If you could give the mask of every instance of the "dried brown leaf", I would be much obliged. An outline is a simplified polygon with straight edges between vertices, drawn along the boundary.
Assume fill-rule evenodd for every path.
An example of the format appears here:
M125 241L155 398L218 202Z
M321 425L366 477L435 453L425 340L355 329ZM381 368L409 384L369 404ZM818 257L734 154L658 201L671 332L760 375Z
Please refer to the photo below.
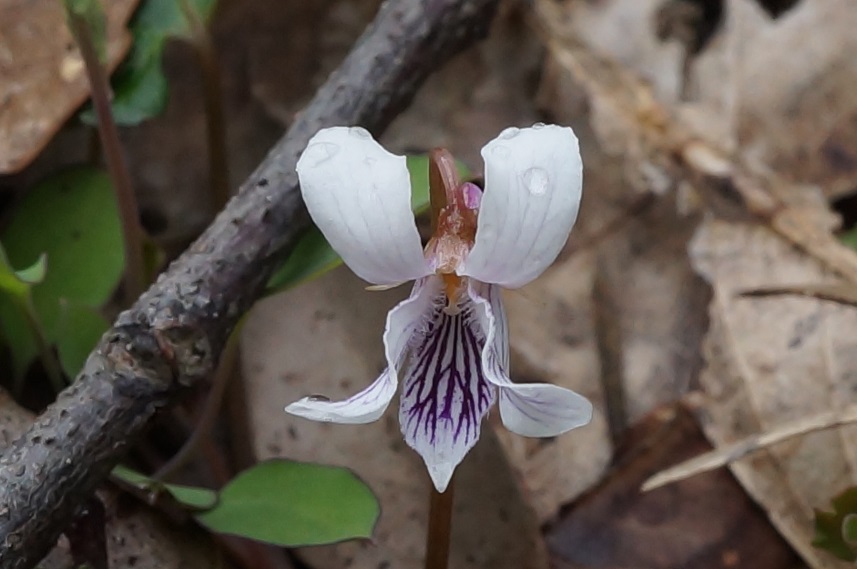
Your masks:
M82 59L67 27L62 2L54 0L0 0L0 174L15 173L29 164L70 116L88 98L89 86ZM131 36L125 26L139 0L110 0L105 2L108 68L112 70L119 64L131 43Z
M739 294L747 289L792 286L796 283L830 281L832 276L815 261L801 254L764 227L710 220L703 224L690 246L692 264L715 290L710 309L711 327L704 346L706 366L699 378L707 396L703 417L705 432L718 448L758 433L789 429L792 423L827 413L842 413L856 402L857 382L857 309L805 297L744 297ZM732 469L750 494L766 508L773 523L812 567L837 567L841 564L811 547L813 508L822 507L836 494L857 481L857 447L853 442L857 428L852 426L818 432L785 442L732 465Z

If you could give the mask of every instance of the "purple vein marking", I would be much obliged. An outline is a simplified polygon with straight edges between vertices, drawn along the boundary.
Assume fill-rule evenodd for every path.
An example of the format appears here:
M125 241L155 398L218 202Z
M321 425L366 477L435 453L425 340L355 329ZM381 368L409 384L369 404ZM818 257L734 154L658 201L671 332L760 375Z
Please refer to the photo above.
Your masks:
M459 314L449 315L439 307L435 308L429 325L414 350L414 356L406 375L403 393L402 421L404 429L412 440L421 438L432 444L442 443L472 445L478 437L481 419L494 401L494 387L485 379L481 366L481 350L484 340L472 327L471 306L464 306Z

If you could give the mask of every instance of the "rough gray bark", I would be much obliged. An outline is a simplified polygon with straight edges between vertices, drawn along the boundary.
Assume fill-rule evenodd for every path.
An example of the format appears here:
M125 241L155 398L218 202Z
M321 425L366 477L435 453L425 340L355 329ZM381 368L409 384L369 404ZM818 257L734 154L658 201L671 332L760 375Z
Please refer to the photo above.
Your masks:
M309 221L298 191L294 164L311 135L324 126L359 124L378 134L408 103L425 77L451 56L485 35L497 0L388 0L357 45L221 214L204 233L129 310L122 313L88 359L80 376L0 458L0 568L32 568L50 549L77 508L97 487L158 410L176 401L182 389L206 378L214 369L227 338L239 318L259 295L278 260L292 248Z

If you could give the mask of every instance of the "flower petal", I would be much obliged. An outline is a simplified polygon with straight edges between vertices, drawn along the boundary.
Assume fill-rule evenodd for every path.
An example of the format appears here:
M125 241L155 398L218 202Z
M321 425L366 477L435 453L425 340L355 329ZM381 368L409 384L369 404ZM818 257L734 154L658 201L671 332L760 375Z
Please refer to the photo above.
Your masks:
M368 282L382 285L413 280L432 273L424 259L421 242L411 210L410 180L405 158L391 154L378 144L364 128L333 127L319 131L311 140L297 163L297 170L303 197L311 217L331 245L355 273Z
M486 283L496 283L508 288L520 287L535 279L553 262L564 245L578 213L582 186L582 166L577 139L571 128L552 125L537 125L526 129L508 128L481 150L485 164L485 192L482 198L474 247L458 272Z
M537 437L549 437L558 435L589 423L592 415L592 405L586 398L570 390L552 384L516 384L511 381L507 372L509 365L508 326L499 286L471 282L468 292L476 309L473 313L481 326L486 341L482 350L481 358L486 379L499 388L499 403L501 418L505 426L511 431L524 436Z
M444 308L444 296L441 292L435 305L433 317L424 331L414 338L410 363L405 376L400 408L400 422L405 441L422 456L436 489L441 493L445 490L456 467L479 438L481 421L494 401L494 388L485 378L481 368L482 334L472 316L473 306L468 302L461 306L458 314L449 314Z
M316 421L346 424L363 424L372 422L381 417L396 392L397 384L396 376L387 367L375 381L362 391L345 400L333 402L321 396L314 396L306 397L289 405L284 409L287 413Z
M387 367L374 382L362 391L345 400L333 402L319 396L306 397L285 407L286 412L312 420L348 424L361 424L375 421L383 414L396 391L398 380L397 369L401 366L410 338L426 325L426 318L431 315L434 299L442 288L438 277L430 277L416 282L409 298L401 302L388 313L384 339Z

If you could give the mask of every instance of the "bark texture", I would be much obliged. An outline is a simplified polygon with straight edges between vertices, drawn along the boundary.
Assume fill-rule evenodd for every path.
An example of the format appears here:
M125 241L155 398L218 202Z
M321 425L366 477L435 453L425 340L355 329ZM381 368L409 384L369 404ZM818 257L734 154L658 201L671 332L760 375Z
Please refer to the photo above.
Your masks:
M336 125L361 125L377 134L409 103L420 83L441 63L486 34L497 0L388 0L339 69L333 73L298 119L206 231L129 310L123 312L87 360L81 375L0 458L0 568L32 568L49 550L77 509L93 492L158 411L176 401L183 389L205 379L215 368L226 340L239 318L261 293L272 271L310 223L298 190L295 164L308 139L321 127Z

